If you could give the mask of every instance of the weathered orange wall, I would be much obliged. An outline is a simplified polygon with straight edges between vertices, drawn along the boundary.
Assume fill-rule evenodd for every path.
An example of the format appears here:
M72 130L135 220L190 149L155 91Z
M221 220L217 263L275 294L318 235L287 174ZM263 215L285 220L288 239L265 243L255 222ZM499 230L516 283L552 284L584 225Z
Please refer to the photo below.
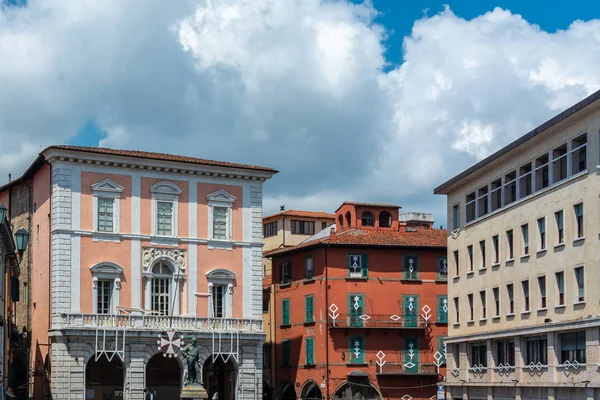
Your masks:
M10 209L9 204L9 190L5 190L4 192L0 192L0 203L1 203L8 209Z

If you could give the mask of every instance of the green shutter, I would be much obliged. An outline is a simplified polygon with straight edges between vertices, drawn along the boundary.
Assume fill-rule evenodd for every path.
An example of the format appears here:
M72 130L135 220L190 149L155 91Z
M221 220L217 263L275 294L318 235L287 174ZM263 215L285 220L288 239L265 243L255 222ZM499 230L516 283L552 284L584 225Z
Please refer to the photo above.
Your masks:
M314 322L314 296L310 295L305 297L305 322Z
M437 339L437 347L436 351L438 351L442 356L441 360L442 364L446 364L446 353L444 350L444 337L440 336L438 336Z
M420 266L419 265L419 256L407 255L409 256L404 256L403 261L403 275L404 279L413 280L418 280L420 276L419 271ZM412 273L411 270L411 264L412 266ZM412 264L411 262L412 259Z
M360 364L364 363L364 336L349 336L349 343L348 356L351 363L356 363Z
M306 364L309 365L314 365L314 338L307 338L306 341Z
M361 255L361 261L362 277L366 279L367 277L368 279L368 256L366 255Z
M358 317L364 314L364 295L356 294L352 294L348 296L348 306L350 321L350 327L363 327L363 320ZM358 297L358 308L355 308L355 297Z
M404 372L407 373L417 373L419 370L419 355L418 338L405 338L405 345L403 354Z
M285 299L283 300L282 301L282 325L289 325L290 323L290 301L289 299Z
M418 327L419 300L419 296L413 295L403 295L403 305L404 323L405 327ZM411 303L410 299L412 299L412 310L411 307Z
M447 296L438 296L437 300L438 300L437 308L438 322L443 323L448 323L448 309Z
M291 364L291 342L288 340L284 340L282 343L282 362L283 366L290 366Z

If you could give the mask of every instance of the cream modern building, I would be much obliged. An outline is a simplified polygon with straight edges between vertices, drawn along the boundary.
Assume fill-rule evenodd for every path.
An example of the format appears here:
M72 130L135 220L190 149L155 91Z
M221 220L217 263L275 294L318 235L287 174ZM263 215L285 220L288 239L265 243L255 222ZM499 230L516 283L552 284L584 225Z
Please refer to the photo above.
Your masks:
M435 189L434 193L447 195L449 235L448 242L449 278L449 337L447 341L447 390L449 399L520 399L525 400L600 399L600 289L600 212L600 162L599 157L600 95L598 91Z

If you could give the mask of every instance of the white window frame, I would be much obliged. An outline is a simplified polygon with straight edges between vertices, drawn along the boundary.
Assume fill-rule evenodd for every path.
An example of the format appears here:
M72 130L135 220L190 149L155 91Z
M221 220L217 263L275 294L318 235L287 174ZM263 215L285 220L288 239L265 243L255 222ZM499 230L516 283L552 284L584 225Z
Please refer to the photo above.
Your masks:
M98 280L112 280L111 309L111 314L117 314L120 300L120 295L121 281L120 276L124 271L122 267L114 263L108 262L101 262L89 268L93 276L92 280L93 284L92 297L92 313L97 314L98 312L97 307L98 285Z
M208 205L208 239L219 242L232 242L232 215L233 203L236 201L236 197L232 195L223 189L217 191L207 195ZM214 223L213 218L213 211L215 207L227 208L226 235L226 239L215 239L213 232Z
M178 186L171 182L165 181L160 181L151 186L150 190L152 194L152 236L167 237L178 237L178 203L179 197L182 191ZM172 211L172 218L171 235L158 235L157 222L158 224L158 210L157 203L160 202L170 202L173 204Z
M215 269L206 273L206 277L208 281L208 318L214 318L213 301L213 287L217 285L226 286L226 291L223 303L223 318L233 318L233 285L236 278L234 273L225 269Z
M93 229L95 236L104 236L108 237L120 234L120 203L121 193L123 192L124 188L108 178L91 185L93 196ZM98 198L113 199L113 232L98 231Z

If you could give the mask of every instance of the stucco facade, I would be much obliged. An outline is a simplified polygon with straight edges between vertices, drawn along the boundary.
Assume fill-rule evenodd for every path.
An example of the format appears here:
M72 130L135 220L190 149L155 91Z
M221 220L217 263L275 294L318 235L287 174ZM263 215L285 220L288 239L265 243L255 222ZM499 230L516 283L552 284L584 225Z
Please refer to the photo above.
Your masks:
M597 173L599 163L600 97L597 93L435 190L437 194L446 194L448 209L449 310L448 367L447 382L449 399L600 399L599 351L600 293L596 290L600 277L599 208L600 179Z

